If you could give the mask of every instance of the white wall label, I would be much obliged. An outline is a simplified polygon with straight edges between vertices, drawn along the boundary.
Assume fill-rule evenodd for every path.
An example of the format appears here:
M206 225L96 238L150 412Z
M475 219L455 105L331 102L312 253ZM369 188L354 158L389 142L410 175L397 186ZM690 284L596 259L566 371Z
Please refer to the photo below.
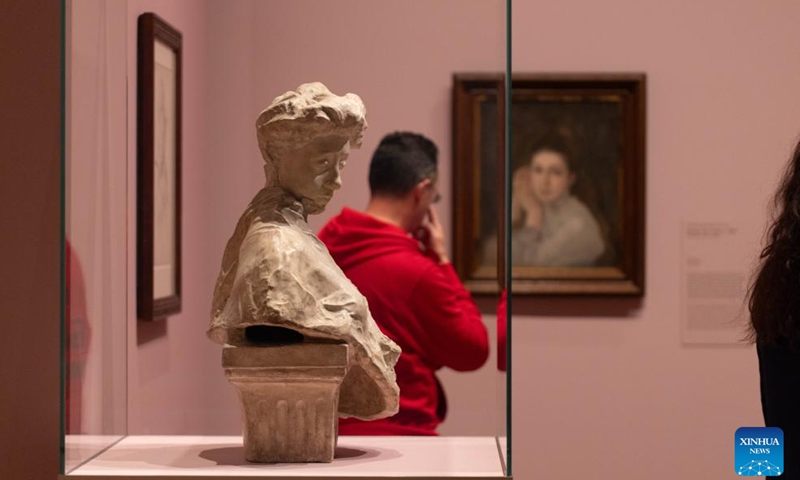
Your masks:
M754 252L752 243L743 232L743 228L735 223L721 222L682 222L681 287L681 332L682 342L688 344L744 344L748 314L746 302L746 292L750 276L750 267Z

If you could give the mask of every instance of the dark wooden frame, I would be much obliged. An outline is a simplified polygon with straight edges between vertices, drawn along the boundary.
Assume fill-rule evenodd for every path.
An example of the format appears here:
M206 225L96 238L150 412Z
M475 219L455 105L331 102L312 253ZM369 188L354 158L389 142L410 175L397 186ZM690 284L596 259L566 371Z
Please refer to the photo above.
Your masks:
M512 113L515 102L528 99L571 102L603 98L619 102L622 113L621 139L622 151L617 167L618 174L617 205L618 212L617 231L621 252L615 266L605 267L512 267L512 290L514 294L557 295L618 295L640 297L645 293L645 222L646 76L641 74L515 74L512 79ZM502 92L502 76L497 74L455 74L454 79L453 104L453 184L454 266L469 290L475 293L496 293L501 286L496 279L501 278L505 263L498 261L497 268L480 265L480 227L481 223L479 203L481 188L489 188L481 184L481 148L480 141L481 127L480 108L482 102L495 101ZM498 228L499 259L503 258L506 233L505 217L507 168L504 156L498 152L498 177L504 185L497 187L498 216L502 221ZM503 123L498 119L498 137L503 135ZM498 111L503 107L499 101Z
M154 320L178 313L181 309L181 198L182 187L181 174L182 152L181 140L182 122L181 106L182 88L182 37L180 32L152 13L145 13L138 17L137 92L137 317L142 320ZM175 109L175 230L175 295L154 299L153 287L154 237L154 129L155 77L154 58L156 41L163 43L175 52L176 60Z

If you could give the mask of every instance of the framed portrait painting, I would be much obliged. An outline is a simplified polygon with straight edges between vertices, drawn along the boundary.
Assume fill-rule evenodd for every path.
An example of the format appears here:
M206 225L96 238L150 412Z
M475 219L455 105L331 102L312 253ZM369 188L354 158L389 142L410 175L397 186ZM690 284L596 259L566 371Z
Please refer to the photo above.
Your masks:
M498 291L497 278L508 257L514 293L554 295L616 295L639 296L644 295L645 169L645 74L522 74L512 76L510 115L499 115L497 97L503 89L503 76L488 74L461 74L454 76L454 189L459 207L454 213L454 265L469 289L477 294ZM500 148L506 127L509 131L508 166ZM498 216L509 223L510 229L498 227Z
M181 311L181 60L182 38L180 32L152 13L145 13L138 18L137 87L137 317L142 320L160 319Z

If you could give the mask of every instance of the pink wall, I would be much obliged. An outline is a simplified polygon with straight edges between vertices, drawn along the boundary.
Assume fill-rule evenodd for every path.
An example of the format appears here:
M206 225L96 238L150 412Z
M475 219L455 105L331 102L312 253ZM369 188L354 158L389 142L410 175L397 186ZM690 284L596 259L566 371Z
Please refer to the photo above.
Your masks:
M642 302L517 301L514 322L514 474L519 478L728 478L733 468L731 440L736 427L760 424L755 356L751 346L689 347L680 343L680 223L686 220L725 220L749 225L744 235L755 242L761 237L767 198L798 131L800 59L792 47L800 42L793 21L800 17L800 6L789 1L731 6L726 1L657 3L617 0L596 5L574 0L514 3L513 46L516 72L638 71L648 74L647 294ZM171 21L184 33L184 246L184 313L165 322L133 328L130 351L130 433L231 433L239 422L233 394L219 367L219 349L204 338L210 298L222 250L241 211L263 181L251 122L274 96L307 80L321 80L335 91L356 91L367 103L370 126L363 151L354 153L344 176L345 187L314 227L346 204L361 208L367 200L365 180L368 157L383 132L404 128L427 132L441 147L443 177L448 179L450 151L449 89L454 71L500 71L503 67L503 2L453 1L393 4L369 2L255 2L129 1L129 70L133 72L135 15L150 8ZM446 376L453 399L474 398L476 374ZM451 208L449 183L442 183L443 209L448 228ZM478 414L466 403L456 409L465 423ZM751 265L754 258L731 258L732 264Z
M207 21L205 4L192 0L128 0L128 66L130 85L128 92L129 156L128 168L129 188L129 298L129 352L128 356L129 384L129 433L197 433L211 430L215 416L209 414L214 405L214 395L208 393L208 378L218 371L211 346L205 339L204 332L208 316L210 293L208 281L212 268L206 243L207 231L215 226L215 220L206 214L211 200L204 194L209 180L205 172L209 156L204 143L210 113L206 107L206 81L208 65L206 58ZM154 12L183 33L183 44L183 296L182 313L166 320L149 323L135 321L135 244L136 86L136 24L138 15L148 11Z
M764 228L767 198L800 130L800 90L796 89L800 71L798 18L800 5L792 1L731 3L720 0L703 2L645 2L630 0L594 2L565 1L514 1L513 43L515 71L552 72L641 71L648 75L647 210L647 294L640 306L622 302L516 302L520 314L514 317L514 475L520 478L572 479L577 478L657 479L678 478L727 478L733 475L733 433L742 425L761 425L756 357L752 346L711 347L682 347L680 333L680 221L721 220L748 226L742 234L756 245ZM757 252L746 258L730 258L731 267L749 268ZM558 316L567 309L581 312L573 316Z
M82 284L84 288L71 287L69 300L76 316L85 318L90 339L85 363L71 371L70 379L82 378L71 387L71 408L77 411L70 412L71 432L109 436L109 441L126 431L126 344L128 279L126 235L128 231L127 110L126 88L127 62L125 56L127 37L123 26L127 18L127 2L119 0L82 0L71 2L68 9L67 52L67 132L65 145L66 167L66 232L75 256L71 263L73 284ZM92 456L96 451L74 456L75 445L70 441L70 460ZM85 333L77 321L73 329Z
M327 212L309 221L315 229L345 204L362 209L368 198L366 175L369 156L382 135L396 129L414 129L430 135L441 147L442 178L450 178L450 112L449 91L452 72L474 69L498 71L504 67L505 40L497 34L482 40L470 33L476 24L499 33L504 21L502 2L451 0L437 2L432 16L427 4L415 7L380 5L363 1L338 2L172 1L129 1L129 71L135 72L135 21L139 13L152 10L182 30L184 59L184 287L183 312L162 323L132 325L129 357L130 433L230 434L239 432L239 406L220 366L220 349L204 337L212 293L223 250L244 207L263 184L262 164L254 134L254 118L274 97L304 82L321 80L337 93L352 91L361 95L367 105L369 126L363 149L353 154L344 175L345 188L337 194ZM497 432L495 373L491 361L480 373L468 374L445 373L442 378L451 397L449 419L442 432L453 434L493 434ZM449 181L442 183L444 225L449 228ZM460 41L461 50L453 43L438 44L439 37ZM130 96L129 122L134 122L134 97ZM492 386L475 393L475 381ZM130 289L131 315L133 319L134 291ZM412 37L407 26L414 22L416 31ZM410 50L407 41L411 38L418 40ZM493 331L493 315L486 318Z

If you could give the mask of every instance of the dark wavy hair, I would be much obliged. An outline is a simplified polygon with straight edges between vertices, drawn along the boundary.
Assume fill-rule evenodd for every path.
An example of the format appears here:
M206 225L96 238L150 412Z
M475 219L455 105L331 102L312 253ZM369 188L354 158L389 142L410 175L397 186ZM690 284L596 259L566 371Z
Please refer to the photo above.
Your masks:
M750 328L749 339L761 345L768 345L780 342L788 342L794 346L800 345L800 143L798 143L783 176L780 186L773 200L773 207L776 214L775 220L767 231L767 242L760 255L760 265L751 285L749 293Z
M568 140L556 135L541 138L535 141L530 144L527 149L527 154L525 158L525 164L529 165L534 155L544 151L554 152L562 156L570 172L574 173L576 169L576 153L574 147Z

